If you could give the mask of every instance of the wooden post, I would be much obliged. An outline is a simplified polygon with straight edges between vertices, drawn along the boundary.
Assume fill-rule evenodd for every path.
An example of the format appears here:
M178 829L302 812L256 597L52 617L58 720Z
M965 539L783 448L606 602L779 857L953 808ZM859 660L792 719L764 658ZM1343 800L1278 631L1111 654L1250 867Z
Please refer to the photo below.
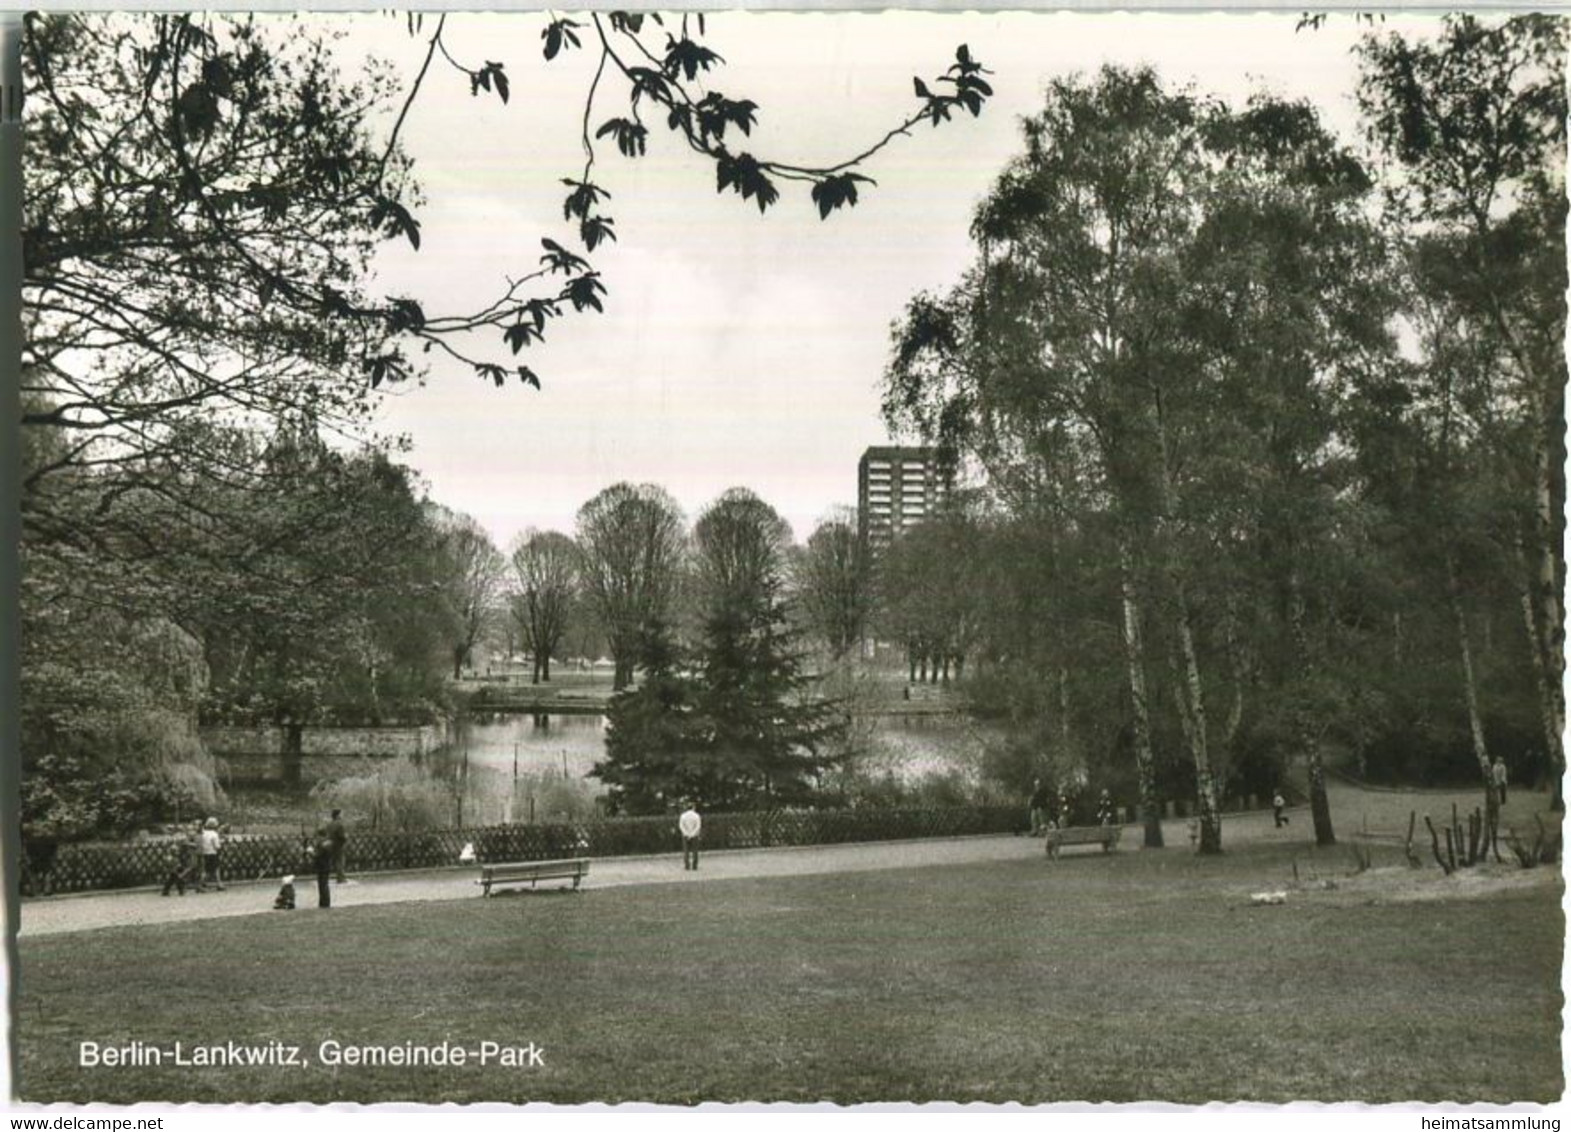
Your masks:
M1410 812L1410 817L1404 850L1408 865L1415 868L1420 866L1420 861L1413 847L1413 841L1416 824L1416 810Z
M1432 848L1435 859L1446 875L1450 875L1451 871L1440 851L1438 835L1430 817L1426 813L1425 820L1426 826L1431 834Z

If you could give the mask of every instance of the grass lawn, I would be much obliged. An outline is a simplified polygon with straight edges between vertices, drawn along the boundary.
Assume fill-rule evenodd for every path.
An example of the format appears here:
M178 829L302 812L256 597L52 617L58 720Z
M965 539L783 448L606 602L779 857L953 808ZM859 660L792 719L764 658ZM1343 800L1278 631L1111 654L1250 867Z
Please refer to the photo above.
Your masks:
M1516 869L1460 884L1428 871L1377 870L1328 891L1293 892L1282 907L1249 908L1249 891L1288 885L1290 848L1263 844L1204 861L1178 850L824 876L728 881L281 914L20 940L19 1089L25 1101L587 1101L1166 1100L1552 1101L1563 1093L1560 979L1564 926L1555 876L1524 886ZM318 1044L328 1038L355 1045L538 1043L544 1067L332 1068L318 1062ZM79 1068L78 1041L105 1044L298 1044L310 1066ZM1341 854L1320 863L1326 875L1346 867Z

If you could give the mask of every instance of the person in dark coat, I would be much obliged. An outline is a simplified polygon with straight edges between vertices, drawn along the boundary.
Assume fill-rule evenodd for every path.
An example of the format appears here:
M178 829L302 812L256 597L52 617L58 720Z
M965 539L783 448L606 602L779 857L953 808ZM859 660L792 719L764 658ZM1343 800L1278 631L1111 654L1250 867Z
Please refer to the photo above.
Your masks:
M342 809L334 808L331 813L327 828L333 851L333 869L337 883L344 883L346 879L344 870L345 848L347 840L347 832L341 817Z
M331 882L334 854L332 838L328 825L324 823L316 831L313 841L313 867L316 875L318 892L318 907L327 908L331 906Z
M1040 836L1050 822L1049 812L1051 803L1049 788L1036 778L1033 782L1033 789L1028 802L1030 830L1030 836Z

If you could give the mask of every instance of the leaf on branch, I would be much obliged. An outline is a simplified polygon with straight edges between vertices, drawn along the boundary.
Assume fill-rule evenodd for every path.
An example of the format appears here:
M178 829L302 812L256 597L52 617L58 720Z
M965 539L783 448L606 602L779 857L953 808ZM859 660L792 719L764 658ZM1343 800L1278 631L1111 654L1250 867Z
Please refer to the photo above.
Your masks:
M635 106L641 97L646 97L663 104L669 104L674 101L671 96L669 84L661 73L646 67L630 68L627 73L632 85L631 103Z
M778 200L778 191L751 154L744 153L733 155L722 149L717 159L717 193L732 188L745 199L756 199L761 215Z
M723 140L726 128L734 124L745 135L750 135L751 128L756 124L757 104L749 100L732 101L717 92L710 92L698 104L697 109L701 138L706 141L711 137Z
M503 64L497 62L487 61L481 70L471 74L471 94L476 96L481 89L490 92L494 88L504 104L508 103L510 90L508 80L503 69Z
M541 262L548 265L552 274L559 270L568 274L588 268L587 261L567 250L550 238L541 238L542 246L547 249L547 254L541 257Z
M614 220L608 217L592 216L581 222L580 235L588 250L592 252L605 240L616 241L616 235L613 229Z
M610 135L614 135L618 149L626 157L630 158L645 155L648 130L642 124L625 118L614 118L605 122L594 135L597 139Z
M407 365L397 352L373 357L362 358L362 367L369 377L371 388L376 389L386 380L399 381L407 377Z
M342 317L352 316L355 312L348 300L342 293L331 287L323 286L322 291L321 306L325 313L333 316Z
M609 18L613 30L637 35L641 30L645 17L642 13L619 12L612 12Z
M610 199L610 193L587 181L579 182L564 178L561 182L574 190L564 200L564 220L570 220L576 216L580 219L587 219L591 210L603 199Z
M871 178L854 173L844 173L815 182L810 194L818 208L821 219L826 219L830 212L847 205L854 206L858 203L857 182L874 183Z
M506 381L506 371L501 365L488 363L476 363L474 368L478 376L492 381L495 386L499 388L503 387Z
M422 306L415 300L405 298L393 299L388 318L389 326L392 332L397 333L420 330L425 324L425 317Z
M534 298L525 303L521 309L523 313L527 313L532 319L537 329L542 332L548 318L555 317L560 314L559 304L555 299Z
M663 65L663 70L666 76L674 79L679 73L692 82L700 71L706 72L716 65L725 63L723 58L713 51L694 41L685 37L680 40L668 36L666 56Z
M515 355L532 341L538 341L543 340L543 334L536 324L523 321L521 316L519 321L504 331L504 340Z
M420 225L402 204L394 201L383 198L377 200L370 213L368 218L371 225L382 229L387 236L394 237L401 235L407 237L415 250L420 248Z
M519 366L516 370L521 381L532 386L538 391L541 387L540 379L528 366Z
M928 88L920 77L913 77L913 81L916 97L929 100L932 96Z
M544 56L547 61L554 59L564 46L579 47L582 43L574 30L582 25L570 19L564 18L552 21L542 32L541 36L544 41Z
M575 310L581 312L589 306L602 313L604 309L599 295L606 293L606 288L599 281L598 273L589 272L570 281L562 294L573 304Z

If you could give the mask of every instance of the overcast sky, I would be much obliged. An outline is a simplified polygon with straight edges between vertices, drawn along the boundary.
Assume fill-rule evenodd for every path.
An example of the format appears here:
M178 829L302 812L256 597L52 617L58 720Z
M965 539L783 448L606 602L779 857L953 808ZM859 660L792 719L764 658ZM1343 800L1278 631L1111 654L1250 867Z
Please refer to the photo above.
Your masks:
M877 409L891 326L912 294L952 283L973 256L967 233L970 212L1018 145L1018 120L1040 107L1044 79L1111 63L1154 65L1165 79L1240 102L1259 89L1314 100L1333 129L1354 139L1352 17L1335 17L1320 31L1295 32L1296 15L1123 15L727 14L709 16L707 43L727 59L708 86L760 104L759 124L746 148L764 157L827 164L859 152L916 107L911 78L941 74L962 42L993 72L994 97L982 114L899 139L863 170L878 180L857 208L820 222L803 186L782 185L782 201L764 217L733 194L716 195L712 167L652 128L648 156L631 162L602 142L594 179L609 190L619 241L591 257L609 288L606 314L569 315L519 357L542 376L544 389L495 388L458 365L433 361L428 382L389 400L381 427L413 439L412 462L440 503L476 516L502 547L529 526L571 531L578 507L616 480L653 481L669 490L692 516L729 486L746 485L778 509L802 539L832 506L855 503L855 465L865 446L888 442ZM561 215L562 177L581 173L580 119L593 59L580 51L544 64L540 51L541 15L451 16L447 38L455 57L470 65L501 60L512 78L512 104L471 96L462 75L435 69L405 128L425 196L422 251L391 250L379 264L383 285L421 298L430 315L483 306L513 277L534 269L544 235L575 247ZM422 54L397 17L347 20L353 50L367 44L412 77ZM592 122L624 114L605 84ZM1386 25L1406 32L1434 26L1419 17Z

